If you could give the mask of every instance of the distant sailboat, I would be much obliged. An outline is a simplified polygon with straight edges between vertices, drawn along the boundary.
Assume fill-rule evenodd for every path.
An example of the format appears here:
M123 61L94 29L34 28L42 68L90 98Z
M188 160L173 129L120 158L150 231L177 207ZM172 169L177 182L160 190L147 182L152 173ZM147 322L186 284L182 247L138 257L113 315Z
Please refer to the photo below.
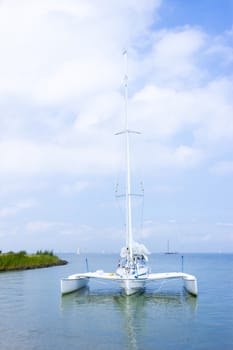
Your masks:
M165 254L178 254L178 253L174 251L170 251L170 243L168 239L167 244L167 251L166 249Z

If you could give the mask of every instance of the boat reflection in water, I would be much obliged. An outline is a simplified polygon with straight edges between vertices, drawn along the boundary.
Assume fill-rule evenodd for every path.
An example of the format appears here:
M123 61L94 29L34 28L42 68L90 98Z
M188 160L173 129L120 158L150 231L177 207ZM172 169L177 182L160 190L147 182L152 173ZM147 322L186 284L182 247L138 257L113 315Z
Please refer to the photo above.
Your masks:
M170 321L176 326L185 321L193 318L197 305L197 298L194 298L184 291L178 293L170 292L169 290L161 291L156 293L148 291L129 296L119 293L119 290L112 290L101 288L90 291L89 288L84 288L74 294L68 295L61 297L61 312L75 314L77 328L84 327L83 321L85 318L88 329L95 329L96 334L103 334L103 330L107 334L108 340L112 345L111 349L124 348L127 342L127 349L133 350L142 349L145 344L145 339L149 339L155 336L164 325L165 329ZM171 324L170 328L174 327Z

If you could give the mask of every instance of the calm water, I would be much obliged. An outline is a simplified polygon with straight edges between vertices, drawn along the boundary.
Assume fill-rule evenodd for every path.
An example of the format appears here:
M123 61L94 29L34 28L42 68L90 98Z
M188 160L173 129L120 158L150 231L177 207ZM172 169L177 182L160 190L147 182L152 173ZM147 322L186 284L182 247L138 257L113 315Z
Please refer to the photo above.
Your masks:
M178 350L187 349L221 349L228 350L233 349L233 254L190 254L184 255L184 270L197 276L199 288L199 295L197 299L189 296L183 291L181 281L168 281L164 283L158 282L149 285L144 294L127 297L121 295L117 284L108 285L102 282L91 281L90 288L62 297L60 295L60 278L76 272L85 271L85 257L72 254L59 255L70 262L67 266L0 274L0 349L7 350L27 350L103 349L138 349L145 350L150 349L165 350L174 349ZM165 255L159 254L150 256L150 261L153 272L181 270L181 255ZM115 270L118 255L94 255L88 255L89 270L103 269L107 271Z

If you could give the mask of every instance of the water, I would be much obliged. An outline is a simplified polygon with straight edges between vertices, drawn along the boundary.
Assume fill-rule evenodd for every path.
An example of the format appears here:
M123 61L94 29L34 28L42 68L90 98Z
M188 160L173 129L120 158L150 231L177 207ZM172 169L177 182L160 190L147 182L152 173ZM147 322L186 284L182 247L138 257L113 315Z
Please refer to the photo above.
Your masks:
M144 294L127 297L121 295L119 287L113 283L109 285L104 282L91 281L90 288L62 297L60 295L60 279L76 272L85 271L85 257L72 254L60 256L69 261L68 265L60 267L5 273L0 273L0 349L7 350L14 350L18 349L27 350L101 349L163 350L176 349L215 350L223 348L227 350L233 350L233 254L190 254L184 255L184 270L197 276L200 295L196 298L187 295L183 290L181 281L171 280L164 283L158 282L149 285ZM181 270L181 256L157 254L150 257L153 272ZM117 261L117 255L103 255L93 254L88 256L89 268L93 270L100 269L114 272Z

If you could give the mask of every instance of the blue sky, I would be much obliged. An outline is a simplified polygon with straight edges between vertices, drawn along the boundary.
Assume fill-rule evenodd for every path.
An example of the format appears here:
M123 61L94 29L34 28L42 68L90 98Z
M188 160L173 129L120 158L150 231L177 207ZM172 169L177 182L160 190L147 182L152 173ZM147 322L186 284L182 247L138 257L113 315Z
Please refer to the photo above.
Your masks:
M133 189L137 193L143 180L145 191L144 204L138 200L133 203L135 240L143 242L152 252L165 251L168 239L173 249L182 252L232 252L233 248L233 79L233 3L229 0L220 1L148 0L135 1L79 0L3 0L0 4L0 217L0 247L1 251L49 249L60 252L76 251L78 246L84 252L118 252L124 243L124 220L121 203L114 198L116 181L123 189L123 139L113 135L123 128L124 119L123 100L123 65L122 48L128 47L129 77L129 118L131 128L142 132L141 136L133 136L131 141Z

